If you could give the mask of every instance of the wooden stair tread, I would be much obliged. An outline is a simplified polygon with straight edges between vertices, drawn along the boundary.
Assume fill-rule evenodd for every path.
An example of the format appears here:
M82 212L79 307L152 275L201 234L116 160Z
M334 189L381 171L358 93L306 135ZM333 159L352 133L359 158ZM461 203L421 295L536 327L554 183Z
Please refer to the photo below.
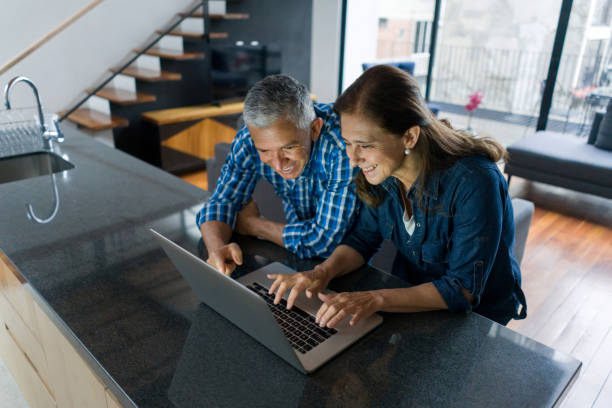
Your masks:
M235 102L219 106L211 105L201 105L161 110L156 111L144 112L141 117L147 121L159 125L163 125L207 118L231 114L242 113L244 106L244 102Z
M244 106L244 101L239 101L218 105L210 105L212 104L190 106L175 108L143 112L141 116L143 120L160 126L169 124L185 122L196 120L201 120L221 116L242 113ZM310 96L313 101L316 101L316 95L311 93Z
M204 53L200 52L187 52L175 50L153 47L145 52L145 54L159 57L168 59L179 60L185 60L204 59ZM134 50L134 52L138 53L142 52L142 50Z
M109 115L105 113L86 108L82 108L76 110L68 116L68 119L80 125L92 130L98 130L111 129L117 127L121 127L128 126L130 122L126 119L113 114Z
M181 80L182 76L180 73L177 73L165 71L159 71L131 66L123 70L121 74L134 77L134 78L146 81L152 82L156 82L177 80ZM118 72L118 68L114 68L110 70L113 72Z
M204 37L204 33L192 32L187 32L180 30L173 30L169 32L168 31L167 35L180 36L184 37L197 38L202 38ZM156 30L157 35L158 34L163 34L165 30Z
M111 87L106 87L96 92L96 96L106 99L117 104L126 105L150 102L156 101L156 96L154 95L138 92L133 92L117 88ZM93 91L93 89L88 89L87 92L91 94Z
M249 19L249 13L236 13L214 14L211 13L207 16L211 19L219 19L234 20ZM195 12L188 17L197 18L203 18L205 15L201 12ZM179 17L186 17L188 13L179 13Z
M210 32L209 34L209 38L212 39L224 39L228 38L228 33L224 32Z
M167 33L167 35L179 36L192 38L196 38L200 39L204 37L204 33L191 32L187 32L179 30L174 30ZM208 34L210 39L221 39L228 38L228 33L224 32L210 32ZM162 30L156 30L156 34L162 34L165 32Z

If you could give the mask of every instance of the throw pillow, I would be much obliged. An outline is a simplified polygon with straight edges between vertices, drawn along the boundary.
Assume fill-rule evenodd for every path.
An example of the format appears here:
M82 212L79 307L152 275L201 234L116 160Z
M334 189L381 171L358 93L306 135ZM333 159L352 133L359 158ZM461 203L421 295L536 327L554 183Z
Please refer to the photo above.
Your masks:
M612 99L608 104L606 113L601 122L595 143L596 147L607 150L612 150Z

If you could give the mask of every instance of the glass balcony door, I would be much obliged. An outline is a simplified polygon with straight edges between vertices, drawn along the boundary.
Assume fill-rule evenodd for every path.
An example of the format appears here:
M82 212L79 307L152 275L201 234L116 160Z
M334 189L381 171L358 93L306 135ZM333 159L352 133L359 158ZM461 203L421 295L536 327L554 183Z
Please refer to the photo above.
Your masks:
M550 0L538 2L523 0L512 1L492 0L477 2L467 2L459 0L444 0L442 5L439 23L430 93L430 100L441 105L443 110L459 113L466 113L465 108L471 94L479 90L485 96L475 114L527 124L538 116L542 98L543 86L548 70L556 32L561 0Z

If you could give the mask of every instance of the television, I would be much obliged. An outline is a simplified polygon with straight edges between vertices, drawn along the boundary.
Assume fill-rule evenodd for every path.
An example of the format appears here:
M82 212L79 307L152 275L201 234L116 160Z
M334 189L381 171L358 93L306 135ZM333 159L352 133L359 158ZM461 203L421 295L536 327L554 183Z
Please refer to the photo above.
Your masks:
M281 52L261 45L227 45L212 47L211 52L211 78L212 90L211 95L213 102L220 102L243 99L250 88L258 81L268 75L280 73L281 61Z

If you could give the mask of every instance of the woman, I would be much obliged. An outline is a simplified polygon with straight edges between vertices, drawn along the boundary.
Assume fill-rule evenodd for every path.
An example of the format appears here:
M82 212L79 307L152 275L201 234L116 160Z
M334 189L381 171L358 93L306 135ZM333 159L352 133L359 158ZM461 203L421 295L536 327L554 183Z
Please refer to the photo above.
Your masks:
M454 130L434 117L424 104L416 81L402 70L380 64L364 72L337 100L334 107L341 117L342 134L352 166L358 166L361 170L356 180L357 191L364 204L355 225L329 258L312 270L289 275L268 275L274 281L270 289L277 302L289 288L288 307L292 306L297 294L305 289L308 298L318 294L323 303L316 317L319 325L331 327L350 316L353 324L377 311L394 312L412 312L445 309L455 312L475 311L504 325L512 318L520 319L526 317L526 302L520 286L520 270L512 252L514 241L513 211L505 180L495 163L506 156L505 148L487 138L478 139ZM384 238L392 240L398 250L392 273L411 283L411 287L327 295L320 293L332 279L361 267L374 254Z

